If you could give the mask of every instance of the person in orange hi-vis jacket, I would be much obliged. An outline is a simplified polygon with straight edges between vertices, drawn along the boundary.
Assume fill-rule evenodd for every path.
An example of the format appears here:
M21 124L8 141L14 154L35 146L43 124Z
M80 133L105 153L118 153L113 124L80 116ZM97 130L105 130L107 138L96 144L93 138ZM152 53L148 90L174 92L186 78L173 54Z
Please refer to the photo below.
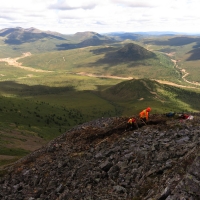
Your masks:
M141 119L144 121L148 121L149 117L149 113L151 110L151 108L149 107L145 109L139 113L140 120Z

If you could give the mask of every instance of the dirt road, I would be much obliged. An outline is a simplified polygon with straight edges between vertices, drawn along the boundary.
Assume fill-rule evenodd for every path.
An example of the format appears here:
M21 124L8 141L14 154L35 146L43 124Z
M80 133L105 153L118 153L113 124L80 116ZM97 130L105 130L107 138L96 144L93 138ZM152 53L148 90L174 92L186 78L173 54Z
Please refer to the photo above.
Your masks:
M93 74L84 72L79 72L81 73L76 73L77 75L86 76L93 77L97 77L110 78L115 79L130 80L134 78L132 77L124 77L114 76L98 75ZM177 84L172 82L155 79L151 79L154 80L162 84L165 84L177 87L186 88L195 88L197 87L191 86L186 86Z
M119 79L130 80L134 78L132 77L121 77L117 76L105 75L97 75L85 72L80 72L75 74L83 76L85 76L101 78L106 78Z
M18 60L25 57L30 56L31 56L31 53L29 52L25 52L27 53L23 53L23 55L21 57L11 58L10 57L6 58L0 58L0 62L7 62L8 64L9 65L19 68L30 71L37 72L52 72L52 71L37 69L29 67L23 66L22 63L16 61Z
M178 61L173 59L170 60L174 63L175 69L177 69L180 73L181 71L182 77L182 79L186 82L193 85L200 86L200 83L188 81L186 78L189 74L185 69L179 67L177 63L178 63ZM169 56L171 55L167 54L165 54Z

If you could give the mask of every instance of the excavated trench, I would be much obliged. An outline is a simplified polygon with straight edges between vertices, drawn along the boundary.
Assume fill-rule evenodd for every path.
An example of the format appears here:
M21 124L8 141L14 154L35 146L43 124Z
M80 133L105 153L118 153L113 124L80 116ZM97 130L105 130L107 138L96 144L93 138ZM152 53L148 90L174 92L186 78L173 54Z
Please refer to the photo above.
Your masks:
M82 125L79 129L75 129L65 138L73 144L77 144L78 148L77 151L84 151L92 147L96 147L100 144L106 142L111 144L122 138L131 134L135 131L145 126L153 126L157 127L163 126L167 128L167 123L170 119L165 117L164 115L152 115L148 122L146 123L135 117L136 121L135 126L131 129L127 129L127 122L129 118L127 117L119 117L115 119L110 118L106 119L101 119L97 120L96 119L97 123L93 122L88 124L88 123Z
M130 132L138 129L143 127L143 126L160 125L158 126L166 124L167 119L153 119L155 120L150 120L147 122L142 121L138 120L137 121L132 129L127 129L127 125L126 123L127 119L124 123L122 123L115 128L113 128L109 130L104 131L100 130L95 130L95 132L92 130L87 130L86 142L89 143L97 143L94 141L104 140L106 139L111 141L117 138L118 138L123 135L130 133Z

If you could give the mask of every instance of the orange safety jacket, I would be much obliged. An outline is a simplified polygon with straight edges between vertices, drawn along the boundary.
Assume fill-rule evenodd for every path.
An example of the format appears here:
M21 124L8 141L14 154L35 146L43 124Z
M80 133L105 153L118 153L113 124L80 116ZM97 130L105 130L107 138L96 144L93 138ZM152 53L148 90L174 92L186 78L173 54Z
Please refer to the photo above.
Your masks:
M140 118L146 118L146 120L148 120L149 114L149 112L145 109L139 113Z

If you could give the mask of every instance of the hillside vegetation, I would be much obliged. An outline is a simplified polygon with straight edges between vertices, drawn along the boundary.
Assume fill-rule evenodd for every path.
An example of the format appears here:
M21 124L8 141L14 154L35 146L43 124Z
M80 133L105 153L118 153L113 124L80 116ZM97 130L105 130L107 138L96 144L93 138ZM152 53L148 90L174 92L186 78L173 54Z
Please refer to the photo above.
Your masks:
M18 60L23 63L23 65L37 69L40 69L60 72L60 71L77 73L81 72L90 73L97 75L108 75L124 77L142 78L146 78L157 79L159 73L159 79L163 80L167 80L175 82L180 83L180 75L174 68L174 64L166 55L160 54L154 54L141 47L136 44L130 43L117 47L113 46L105 47L100 46L98 47L90 47L78 49L56 52L47 53L34 55Z
M186 78L191 82L198 83L200 86L200 81L199 77L200 71L199 63L200 59L199 49L200 45L200 37L198 36L190 36L180 35L178 36L173 36L169 37L165 36L161 36L158 38L145 39L143 40L143 44L150 47L151 50L155 50L170 55L171 58L176 60L178 61L178 65L181 69L185 69L188 73L187 77Z
M179 112L190 111L196 111L200 109L199 103L200 94L199 90L195 91L179 88L172 86L161 84L156 81L152 81L148 79L134 79L129 81L125 81L111 87L105 90L101 93L104 98L109 99L116 102L122 103L122 106L126 102L134 107L129 111L129 115L131 115L132 110L136 110L138 112L145 107L152 106L155 113L168 112L171 110L174 110Z

